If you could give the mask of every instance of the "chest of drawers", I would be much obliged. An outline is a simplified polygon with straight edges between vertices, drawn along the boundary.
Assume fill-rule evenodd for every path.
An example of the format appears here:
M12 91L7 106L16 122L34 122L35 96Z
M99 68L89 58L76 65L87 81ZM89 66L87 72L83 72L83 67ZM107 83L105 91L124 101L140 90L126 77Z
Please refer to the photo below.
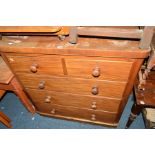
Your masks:
M23 86L25 91L32 101L35 107L37 112L43 115L74 120L113 126L117 126L122 113L132 89L135 78L144 58L148 56L148 50L139 50L137 41L129 41L104 39L84 38L79 39L78 44L74 45L69 44L67 40L60 41L55 37L32 37L21 37L17 38L9 37L5 37L0 43L0 48L2 55Z

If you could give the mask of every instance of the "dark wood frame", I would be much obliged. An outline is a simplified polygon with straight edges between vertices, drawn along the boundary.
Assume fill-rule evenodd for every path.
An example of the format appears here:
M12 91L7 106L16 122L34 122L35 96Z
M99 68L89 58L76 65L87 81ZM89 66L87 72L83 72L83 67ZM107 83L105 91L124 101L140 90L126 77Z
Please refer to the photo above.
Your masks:
M152 49L151 54L147 62L147 64L146 68L142 74L142 71L139 71L139 79L138 83L139 84L135 83L134 96L135 103L133 104L130 115L128 121L126 125L126 128L129 128L132 123L136 118L142 111L143 109L148 107L155 108L155 102L154 104L153 99L151 103L149 103L145 102L145 104L141 104L141 103L138 98L138 91L136 94L136 89L142 89L142 91L145 91L145 85L148 78L148 75L151 70L155 65L155 50L153 45L152 44ZM150 92L151 94L151 89Z

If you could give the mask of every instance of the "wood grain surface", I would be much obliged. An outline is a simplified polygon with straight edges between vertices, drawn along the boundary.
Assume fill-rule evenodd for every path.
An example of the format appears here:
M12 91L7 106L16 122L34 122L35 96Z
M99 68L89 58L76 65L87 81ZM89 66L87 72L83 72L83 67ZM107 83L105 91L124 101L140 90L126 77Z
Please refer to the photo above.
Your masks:
M100 97L85 95L73 94L69 93L65 93L53 91L48 91L33 89L26 88L26 91L32 100L35 106L38 103L42 103L42 106L46 106L54 104L58 104L58 105L74 107L85 109L101 110L104 111L116 113L118 112L118 108L121 100L119 99L108 98L104 97Z
M96 67L99 68L100 75L95 79L103 80L122 81L126 81L128 78L128 76L132 66L133 60L124 59L124 60L112 58L103 58L93 57L95 58L90 57L70 56L47 55L35 55L22 54L18 55L14 54L8 54L6 55L12 67L15 72L32 73L31 67L36 64L37 66L35 74L39 74L54 75L61 76L65 75L71 77L93 78L94 78L93 73L93 71Z
M3 60L1 56L0 57L0 83L3 84L8 84L10 82L14 75L13 74L9 68L6 64L4 60Z
M44 90L48 90L62 92L79 94L84 95L93 95L92 92L92 88L94 87L98 87L98 92L97 96L111 97L121 99L126 85L126 82L109 81L97 80L90 79L72 78L65 77L47 76L40 76L28 74L24 74L20 73L18 74L17 74L20 80L24 86L25 87L37 89L39 89L39 84L43 82L45 83L43 88Z
M75 119L73 120L83 119L85 121L98 122L107 123L112 124L117 123L119 122L115 122L116 116L116 114L112 113L105 112L101 111L97 111L82 109L77 108L73 107L66 107L53 104L54 105L48 106L42 106L42 103L38 103L36 108L39 112L44 113L45 113L50 116L58 117L60 116L64 118Z

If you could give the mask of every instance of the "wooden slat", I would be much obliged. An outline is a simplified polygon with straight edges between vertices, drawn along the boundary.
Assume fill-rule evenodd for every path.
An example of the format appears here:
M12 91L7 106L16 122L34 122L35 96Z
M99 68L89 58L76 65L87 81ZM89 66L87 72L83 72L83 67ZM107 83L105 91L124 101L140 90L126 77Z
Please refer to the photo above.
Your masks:
M77 27L71 27L70 29L69 38L69 42L74 44L77 43L77 38L78 36L77 31Z
M152 39L154 31L154 26L146 26L144 29L143 35L141 39L140 46L141 49L148 49L150 46Z
M152 50L149 58L147 62L147 69L151 70L155 65L155 49L152 48Z
M6 121L11 122L11 119L4 114L4 113L0 111L0 116L4 118Z
M141 38L142 34L143 31L137 28L137 29L124 28L120 28L106 27L78 27L78 32L77 30L78 35L82 35L95 36L101 36L110 37L131 38Z
M61 27L57 26L0 26L0 32L56 32L61 30Z
M69 27L67 26L61 26L63 27L57 26L0 26L0 35L4 35L2 36L9 35L7 36L16 35L68 35L69 33Z
M8 122L3 116L2 117L0 113L0 122L1 122L6 126L9 128L11 128L12 127L10 123L11 122Z
M155 65L155 35L154 33L153 38L151 44L151 51L150 56L147 62L147 69L151 70ZM155 30L155 29L154 28L154 30Z

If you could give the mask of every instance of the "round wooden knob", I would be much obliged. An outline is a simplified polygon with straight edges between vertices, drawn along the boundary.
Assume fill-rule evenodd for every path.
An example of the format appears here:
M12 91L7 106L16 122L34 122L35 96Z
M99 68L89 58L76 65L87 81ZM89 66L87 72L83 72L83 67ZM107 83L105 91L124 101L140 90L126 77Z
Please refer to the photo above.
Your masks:
M92 121L96 121L96 115L94 114L92 114L91 119Z
M98 88L99 87L95 86L93 88L92 86L92 91L91 91L93 95L97 95L98 93Z
M32 64L30 68L30 71L34 73L38 72L37 71L38 65L36 64Z
M91 107L92 109L96 109L97 108L96 103L97 102L93 101Z
M100 71L99 67L95 67L97 68L93 69L92 73L93 77L99 77L100 75Z
M56 110L54 109L52 109L51 112L53 114L55 114Z
M50 103L51 101L51 96L46 96L45 101L45 103Z
M44 89L45 87L45 81L40 81L39 85L38 86L39 89Z

